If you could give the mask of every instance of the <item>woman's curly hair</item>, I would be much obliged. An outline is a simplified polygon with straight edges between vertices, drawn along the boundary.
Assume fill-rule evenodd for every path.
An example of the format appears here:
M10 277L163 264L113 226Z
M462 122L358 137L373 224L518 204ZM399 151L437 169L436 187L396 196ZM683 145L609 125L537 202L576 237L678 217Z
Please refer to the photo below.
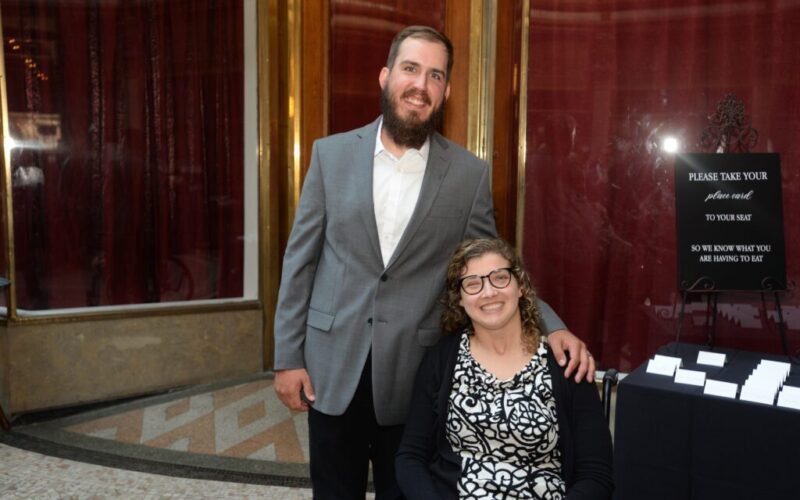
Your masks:
M539 327L540 317L535 290L532 285L528 274L524 269L521 258L513 248L504 240L498 239L472 239L464 240L455 251L449 263L447 270L447 282L444 297L442 301L445 307L441 321L443 332L449 334L465 330L472 331L471 321L465 310L460 304L461 296L460 279L467 267L469 261L487 254L494 253L509 261L512 272L518 283L522 292L519 301L522 324L524 347L531 353L535 351L539 344L542 334Z

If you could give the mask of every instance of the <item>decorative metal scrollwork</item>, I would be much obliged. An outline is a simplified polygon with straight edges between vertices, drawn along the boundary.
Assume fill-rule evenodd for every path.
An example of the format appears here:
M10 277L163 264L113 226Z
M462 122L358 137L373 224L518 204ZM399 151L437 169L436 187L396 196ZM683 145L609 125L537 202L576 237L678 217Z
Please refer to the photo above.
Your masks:
M758 139L758 132L752 127L750 118L745 115L744 102L734 94L730 93L717 103L715 112L708 119L708 125L701 135L700 146L704 151L721 153L738 152L746 153L756 146Z
M785 283L772 276L768 276L763 278L761 282L762 290L767 291L782 291L788 289Z
M715 281L712 277L708 276L702 276L693 282L694 283L689 284L688 281L682 281L680 285L682 290L689 292L709 292L716 291L716 285Z

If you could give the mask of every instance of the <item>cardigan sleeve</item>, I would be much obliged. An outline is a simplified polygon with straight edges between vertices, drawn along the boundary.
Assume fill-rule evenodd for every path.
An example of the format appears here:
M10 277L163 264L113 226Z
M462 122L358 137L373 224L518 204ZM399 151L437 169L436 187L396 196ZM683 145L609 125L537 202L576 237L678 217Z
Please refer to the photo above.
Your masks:
M613 489L612 460L612 445L608 425L602 411L602 406L595 384L586 382L577 384L572 381L572 413L571 417L574 448L574 480L565 497L569 500L610 500Z
M438 500L440 497L436 489L430 467L436 444L436 416L435 407L440 375L437 369L435 348L427 352L417 372L409 413L400 445L396 457L395 465L397 481L406 498L424 500Z

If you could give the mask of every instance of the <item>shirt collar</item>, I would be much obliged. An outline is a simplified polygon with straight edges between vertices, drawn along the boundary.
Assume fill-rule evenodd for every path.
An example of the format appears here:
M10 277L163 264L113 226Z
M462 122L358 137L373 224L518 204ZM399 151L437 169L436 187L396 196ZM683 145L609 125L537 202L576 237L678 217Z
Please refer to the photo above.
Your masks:
M397 160L384 146L381 139L381 135L383 124L383 118L381 117L377 133L375 145L374 157L376 157L383 152L384 152L392 158ZM408 151L421 157L425 164L427 164L430 150L430 135L419 150L411 148Z

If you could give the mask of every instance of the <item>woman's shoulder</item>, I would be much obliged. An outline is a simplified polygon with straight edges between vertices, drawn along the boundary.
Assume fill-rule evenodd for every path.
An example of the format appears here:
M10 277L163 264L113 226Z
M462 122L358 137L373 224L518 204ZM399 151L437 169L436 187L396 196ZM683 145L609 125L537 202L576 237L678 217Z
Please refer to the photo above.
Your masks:
M436 384L440 377L444 377L449 370L457 357L459 342L461 336L460 332L455 334L443 335L436 344L427 348L418 369L417 376L418 381L421 378L428 379L431 383Z
M553 354L552 350L546 340L542 342L543 344L545 352L544 356L545 356L547 360L548 368L553 375L558 374L563 374L563 369L557 362Z
M463 332L459 332L455 333L443 334L434 346L430 347L426 355L428 357L434 357L440 360L446 360L452 353L457 351L460 340L464 334Z
M466 334L464 331L446 334L441 336L437 343L429 348L426 354L426 358L434 358L441 361L449 358L453 353L457 352L462 336Z
M544 342L546 352L547 364L552 380L557 382L565 389L571 388L577 385L572 376L568 378L564 376L565 367L560 366L554 356L552 350L547 342Z
M457 345L460 341L463 336L467 334L464 330L452 333L446 333L442 335L435 348L443 349L452 348L453 345Z

